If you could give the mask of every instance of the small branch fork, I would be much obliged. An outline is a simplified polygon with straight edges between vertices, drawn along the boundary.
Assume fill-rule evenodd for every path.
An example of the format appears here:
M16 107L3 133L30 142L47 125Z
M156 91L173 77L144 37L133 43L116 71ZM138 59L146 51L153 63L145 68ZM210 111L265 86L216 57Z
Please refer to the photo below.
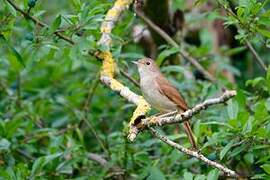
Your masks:
M267 66L264 62L263 60L256 51L248 39L244 39L246 40L244 41L246 46L251 52L255 59L255 60L260 67L266 72L267 72ZM229 8L223 4L218 1L217 1L221 8L223 8L226 12L227 14L232 16L239 21L239 24L242 25L242 22L240 18L239 20L239 17ZM235 25L237 29L240 29L240 26L236 24L237 25Z
M238 178L240 177L236 172L224 166L217 162L208 159L198 151L190 150L172 141L167 137L162 135L156 130L152 127L150 126L161 126L169 124L183 123L185 121L192 118L195 114L197 114L201 111L206 109L210 106L218 104L224 103L236 95L236 91L232 91L226 90L220 97L216 98L209 99L180 114L177 114L177 111L172 112L158 116L150 117L151 118L142 119L139 123L132 127L130 132L134 133L133 134L128 136L132 136L135 139L139 132L145 129L148 129L153 135L154 136L159 139L173 148L174 148L185 154L189 155L198 159L204 162L210 166L214 167L222 171L227 176Z
M36 24L41 27L47 27L49 26L35 17L32 16L28 13L19 8L12 0L6 0L15 10L19 12L26 18L28 18ZM76 43L72 40L72 39L59 32L55 31L57 32L54 32L55 35L73 45Z
M234 171L224 166L217 162L213 161L212 161L208 159L203 155L199 152L191 150L188 149L172 141L165 136L161 135L158 131L151 127L149 129L150 131L153 135L154 136L162 141L175 149L176 149L185 154L189 155L198 159L204 162L210 166L214 167L222 171L227 176L232 177L239 178L239 175Z
M151 28L165 40L169 44L179 49L179 53L182 57L186 59L199 71L210 81L213 83L216 83L216 78L206 70L203 66L198 63L198 60L189 55L190 54L183 49L180 48L180 47L166 32L159 27L147 17L145 15L140 8L140 6L139 4L135 2L134 7L135 10L137 15Z

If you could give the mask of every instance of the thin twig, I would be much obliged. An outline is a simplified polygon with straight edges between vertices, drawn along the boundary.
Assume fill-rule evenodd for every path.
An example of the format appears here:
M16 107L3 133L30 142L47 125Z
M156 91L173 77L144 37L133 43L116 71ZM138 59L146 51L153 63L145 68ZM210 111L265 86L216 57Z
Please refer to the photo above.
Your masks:
M149 129L152 134L159 139L165 143L185 154L189 155L198 159L204 162L210 166L214 167L220 170L226 174L224 175L230 176L228 177L233 177L237 178L240 177L236 172L226 167L219 163L208 159L203 155L199 152L191 150L188 149L172 141L168 138L165 136L161 135L158 131L151 127Z
M256 61L261 67L264 71L265 69L265 72L267 72L267 68L263 61L254 48L251 43L247 40L245 40L246 45L253 55Z
M129 82L132 82L135 86L140 87L140 86L139 82L138 82L131 77L128 73L121 69L120 70L121 75L122 75L129 80L131 81Z
M93 153L88 153L88 157L89 159L94 161L98 163L99 164L104 167L108 167L109 165L109 164L106 159L105 159L101 156L97 154Z
M24 16L27 18L28 18L34 22L36 24L41 27L49 27L48 25L41 21L37 18L32 16L26 12L24 11L16 5L13 1L9 0L6 0L13 8L19 12ZM68 42L73 45L76 43L70 38L57 31L55 31L54 34L60 38Z
M72 125L68 125L68 126L64 128L57 131L53 131L40 133L34 133L27 135L25 135L24 139L21 140L20 143L27 143L33 139L37 140L41 139L45 137L55 136L59 136L65 133L70 130L73 130L77 128L77 126Z
M89 128L97 140L104 152L105 152L109 155L110 154L108 150L105 146L104 142L103 141L100 137L97 132L93 126L91 122L88 121L88 116L86 116L84 115L82 119Z
M256 61L265 72L267 72L267 67L264 62L258 54L252 45L249 41L249 39L248 41L246 38L245 43L247 47L251 52L253 55ZM218 1L217 1L220 6L225 10L227 14L232 16L236 19L238 20L239 24L238 26L237 24L235 25L237 29L241 29L240 28L239 25L242 26L240 25L245 26L247 25L243 24L241 19L229 8L223 4ZM248 31L250 30L247 27Z
M21 13L24 17L29 19L33 21L35 23L41 27L49 27L48 25L41 21L37 18L33 16L32 16L26 12L24 11L20 8L14 3L10 0L6 0L14 9ZM76 44L75 43L72 39L62 34L63 33L60 33L64 31L56 30L54 33L55 35L64 40L72 45ZM125 76L121 71L123 70L120 70L121 74L137 86L135 83L135 81L127 76ZM90 51L89 50L89 55L92 56L96 56Z
M87 111L87 108L88 110L90 104L91 104L92 99L97 88L100 81L99 80L99 73L95 78L93 83L92 84L92 85L87 94L85 101L83 103L83 110L86 111Z
M32 161L35 160L35 157L32 156L23 150L21 149L16 149L17 152L28 159Z
M19 108L21 108L21 76L20 72L18 72L17 77L17 86L16 90L17 96L16 103Z
M89 113L85 112L81 115L83 116L79 116L78 113L76 113L75 109L70 104L66 103L66 107L72 112L74 116L78 118L79 122L85 122L85 123L89 128L95 137L96 137L97 141L101 147L104 151L105 152L108 154L109 154L108 150L106 148L104 143L100 137L99 136L97 132L90 121L88 121L88 114Z
M125 174L124 170L117 166L111 166L109 162L104 158L98 154L92 153L88 153L88 159L89 159L96 162L100 165L105 168L107 168L111 169L111 173L107 175L109 176L107 177L112 177L112 176L119 180L124 179L124 174Z
M200 65L196 59L190 56L188 52L187 52L183 49L180 48L180 47L168 34L155 24L147 17L144 14L141 10L136 10L136 14L149 26L164 39L171 45L179 49L179 54L182 56L186 59L209 80L214 83L216 82L216 78L212 75Z

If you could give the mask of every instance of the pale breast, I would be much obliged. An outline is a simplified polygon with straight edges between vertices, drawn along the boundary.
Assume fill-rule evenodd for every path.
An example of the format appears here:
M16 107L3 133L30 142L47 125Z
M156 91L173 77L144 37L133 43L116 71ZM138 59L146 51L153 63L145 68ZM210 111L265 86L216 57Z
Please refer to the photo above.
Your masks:
M149 103L155 108L163 112L169 112L177 109L177 107L175 103L174 103L170 100L164 95L160 93L157 83L156 84L153 77L149 77L149 78L144 77L140 82L141 89L144 97L148 103Z

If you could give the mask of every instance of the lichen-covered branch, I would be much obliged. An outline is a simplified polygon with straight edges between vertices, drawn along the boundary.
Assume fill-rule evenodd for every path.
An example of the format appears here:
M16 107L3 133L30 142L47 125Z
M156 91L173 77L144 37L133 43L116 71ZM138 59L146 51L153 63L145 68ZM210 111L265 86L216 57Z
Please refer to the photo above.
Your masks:
M188 149L172 141L167 137L162 135L156 130L154 128L150 127L149 129L153 135L165 143L176 149L185 154L189 155L198 159L204 162L210 166L214 167L222 171L227 176L231 177L235 177L236 178L240 176L234 171L226 167L219 163L208 159L203 155L199 152L191 150Z
M135 127L134 122L137 118L145 115L150 109L150 105L145 101L143 97L138 95L133 92L128 88L114 78L115 65L114 60L112 54L109 50L97 53L97 56L103 60L103 63L101 71L101 76L100 78L103 83L114 91L118 92L120 95L129 101L137 105L137 107L132 116L130 123L130 127ZM110 47L111 43L111 32L121 14L134 0L116 0L113 6L107 13L103 22L101 26L101 32L102 34L98 44L105 46ZM130 132L129 140L133 140L133 132ZM130 128L133 130L135 128Z
M181 123L190 119L196 114L197 114L201 111L207 109L209 106L218 104L223 103L224 103L236 95L236 91L232 91L226 90L220 97L209 99L205 101L182 113L178 114L177 115L177 111L172 112L158 116L154 116L149 118L142 119L140 122L136 124L136 129L134 128L132 132L133 132L133 138L136 138L137 134L146 127L152 126L156 126L156 125L160 126L164 125L169 124Z
M213 99L208 100L181 114L171 113L169 114L148 119L141 120L150 109L150 105L146 102L144 98L131 91L128 87L125 86L114 78L115 68L115 62L113 58L112 54L109 49L110 49L112 39L111 38L111 32L119 18L121 14L134 0L116 0L113 6L107 13L101 27L101 37L98 44L107 47L105 51L95 53L103 62L100 75L100 81L107 86L112 90L118 93L123 97L133 104L137 105L130 122L130 130L128 138L132 141L135 139L140 130L147 126L156 125L162 125L176 123L180 123L190 118L195 114L206 108L211 105L225 102L237 93L234 91L226 91L221 97ZM170 140L166 137L159 134L154 128L150 127L152 134L164 142L184 153L194 157L222 171L227 175L233 177L239 177L236 172L235 172L216 162L210 160L198 152L187 149L178 144L177 144ZM11 0L6 0L9 4L26 17L30 19L38 25L42 27L48 26L46 24L40 21L36 18L31 16L27 13L14 4ZM108 163L105 159L100 156L95 154L89 153L88 158L96 162L105 167L108 167ZM56 31L54 34L59 37L71 44L75 44L73 40ZM116 169L113 173L118 173L115 175L123 174L123 172Z
M145 101L143 97L138 95L133 92L127 87L120 83L120 82L113 78L114 74L115 67L114 60L110 51L99 52L94 55L98 56L98 57L103 60L103 65L101 71L101 76L100 78L102 82L113 90L117 92L126 99L130 102L136 104L138 108L134 112L130 122L130 126L133 126L133 122L140 116L144 116L147 111L150 110L150 105ZM112 30L120 15L134 0L117 0L112 8L109 10L101 27L102 36L98 43L109 47L111 43L111 39L110 35ZM41 27L47 27L49 26L35 17L30 15L19 7L11 0L6 0L15 10L21 13L24 17L29 19ZM53 33L60 38L73 45L76 43L72 39L57 31ZM132 132L134 129L132 127ZM130 133L131 135L135 133ZM131 137L132 140L132 135Z

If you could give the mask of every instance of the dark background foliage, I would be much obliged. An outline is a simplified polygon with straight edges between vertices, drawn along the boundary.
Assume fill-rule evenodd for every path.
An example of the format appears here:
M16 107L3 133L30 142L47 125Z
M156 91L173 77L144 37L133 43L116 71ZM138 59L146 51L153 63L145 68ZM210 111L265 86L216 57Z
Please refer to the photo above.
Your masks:
M117 179L125 177L127 179L194 179L199 180L224 178L221 172L181 153L155 139L146 131L140 134L133 144L126 139L128 122L135 107L99 82L99 73L101 62L87 52L103 49L96 44L100 37L99 27L106 13L115 1L105 0L49 0L45 1L25 0L13 0L15 4L26 12L46 23L49 27L40 27L14 9L6 0L0 0L0 164L0 179ZM175 58L178 50L170 46L157 35L153 35L156 48L154 53L163 73L180 90L191 107L205 99L218 96L223 86L237 90L238 95L225 105L217 105L195 116L192 120L193 129L202 153L212 160L216 160L236 171L253 179L270 179L270 97L270 68L265 72L258 64L245 43L250 42L266 65L270 63L270 4L268 0L210 1L200 0L191 2L187 0L172 0L167 14L150 4L145 11L157 25L162 18L151 17L152 12L161 12L160 17L171 15L178 10L178 20L182 27L176 26L171 29L164 27L170 35L218 79L217 85L210 83L185 60ZM135 25L145 25L135 14L131 6L122 16L113 32L113 44L112 51L118 66L116 78L140 95L140 90L120 73L120 69L135 79L139 79L137 71L130 61L148 55L145 50L150 47L142 43L135 43L132 34ZM174 126L167 126L161 130L173 140L188 147L189 143L181 128ZM76 44L72 45L56 36L54 31L58 31L73 39ZM91 152L105 159L106 163L102 165L91 158Z

